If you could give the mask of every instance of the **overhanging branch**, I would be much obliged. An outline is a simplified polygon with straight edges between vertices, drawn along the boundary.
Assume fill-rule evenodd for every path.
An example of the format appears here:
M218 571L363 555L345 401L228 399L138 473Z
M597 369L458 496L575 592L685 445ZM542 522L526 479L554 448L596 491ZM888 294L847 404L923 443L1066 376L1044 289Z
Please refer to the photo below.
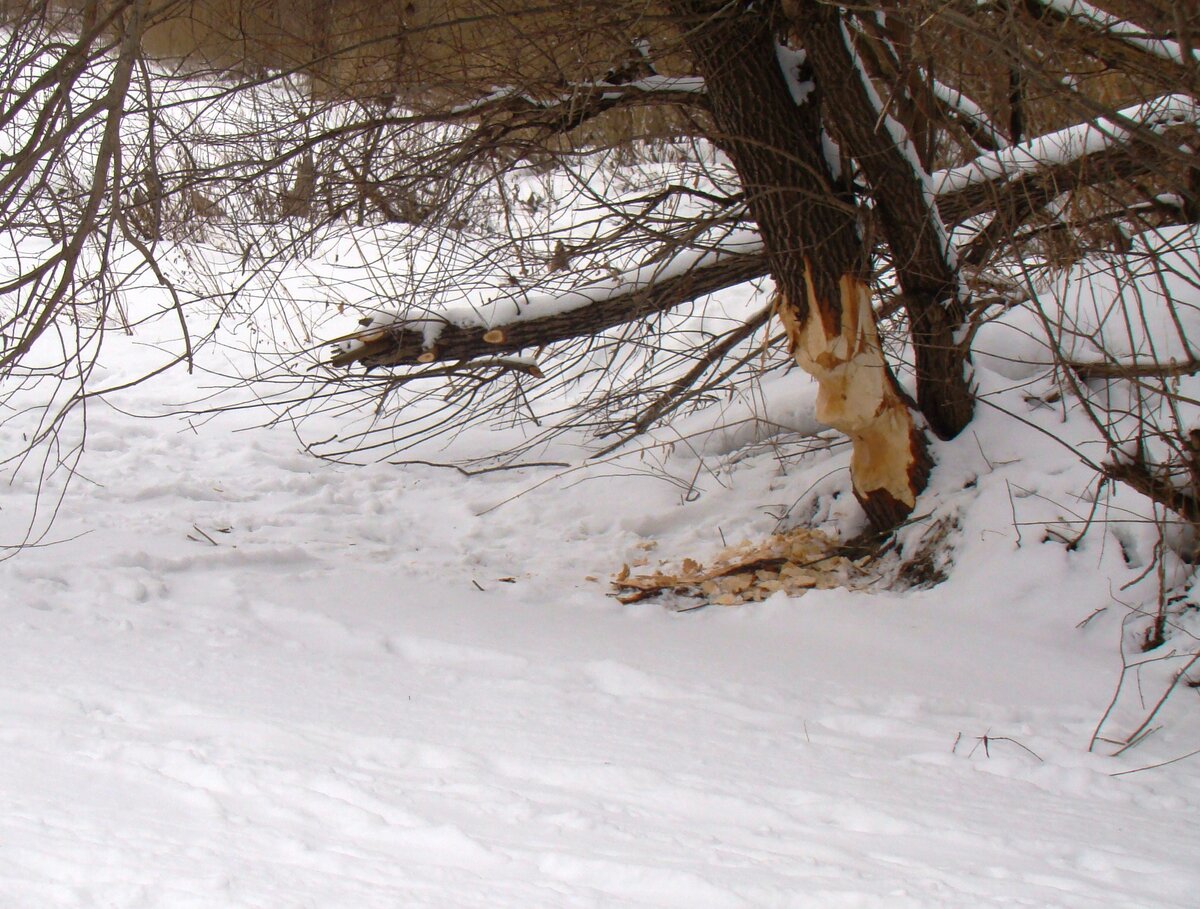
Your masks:
M1009 213L1008 224L1014 224L1058 195L1080 186L1093 185L1152 172L1173 161L1195 157L1160 138L1174 129L1195 138L1200 117L1200 104L1185 95L1167 95L1117 112L1109 118L1100 118L1076 124L1013 147L982 155L966 164L931 175L942 218L951 226L988 212Z
M525 147L542 143L553 137L567 134L609 112L621 109L659 105L692 106L705 104L704 87L701 80L692 78L672 78L655 76L621 85L602 83L573 85L562 95L545 99L536 98L518 89L507 88L444 112L433 111L427 116L432 121L477 123L468 138L458 144L452 157L453 161L466 161L484 151L510 146Z
M680 306L701 296L768 275L770 267L762 248L742 246L736 253L692 253L694 265L687 269L651 271L614 294L611 285L595 285L562 295L574 301L566 307L552 298L537 302L546 314L530 318L529 309L514 302L509 317L490 316L487 322L472 313L433 315L369 327L340 341L329 365L403 366L504 355L598 332ZM973 262L977 246L999 244L1032 214L1061 194L1083 186L1096 186L1162 169L1169 157L1156 146L1137 141L1139 131L1107 122L1088 121L1011 149L982 155L967 165L932 175L940 216L949 226L994 211L996 229L976 237L960 255L960 261ZM1190 99L1168 98L1121 112L1119 120L1152 130L1181 129L1195 136L1195 104Z
M1057 44L1066 44L1116 69L1150 79L1162 87L1186 91L1200 97L1200 72L1194 52L1173 41L1160 36L1134 22L1121 18L1082 0L1025 0L1025 5L1032 17L1044 27Z

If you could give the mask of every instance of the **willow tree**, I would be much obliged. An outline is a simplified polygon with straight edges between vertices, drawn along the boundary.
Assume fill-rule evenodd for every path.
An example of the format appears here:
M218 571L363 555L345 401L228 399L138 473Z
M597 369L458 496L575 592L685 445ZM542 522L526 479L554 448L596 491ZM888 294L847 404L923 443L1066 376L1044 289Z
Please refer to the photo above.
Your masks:
M119 77L87 114L103 123L84 225L67 233L76 238L115 222L152 264L163 210L196 209L219 195L236 222L237 192L260 192L254 210L278 221L452 222L457 201L524 169L567 169L598 150L656 140L679 154L721 154L733 178L706 188L671 180L641 194L637 212L607 199L616 228L586 250L558 240L546 266L559 277L572 260L642 243L644 253L612 280L555 288L536 298L524 288L497 287L487 307L453 311L432 300L373 320L338 346L330 382L353 383L356 364L386 375L385 390L411 379L539 370L513 355L619 330L731 286L768 276L775 284L771 307L695 352L695 367L674 378L632 423L639 429L664 416L709 370L719 374L754 330L776 317L792 359L818 382L817 417L850 438L853 490L876 528L892 528L910 513L930 474L930 438L957 436L973 416L970 349L974 329L995 308L1013 304L1012 269L1062 238L1103 244L1145 224L1189 221L1197 215L1195 18L1171 3L1112 0L1107 10L1076 0L832 4L818 0L443 0L308 0L82 0L2 4L9 21L37 22L49 60L14 105L43 112L11 145L0 179L13 212L46 188L38 168L55 158L53 138L78 128L62 91L93 60ZM308 102L294 118L266 107L225 164L163 172L160 157L196 158L188 143L229 144L228 131L205 136L202 117L155 132L171 111L136 97L163 82L208 84L213 98L249 95L275 83L301 87ZM67 293L47 292L33 272L0 289L22 301L5 319L0 366L15 365L65 312ZM150 152L121 145L122 110L149 120ZM913 378L911 397L896 378L900 369ZM259 190L278 184L274 203Z
M688 129L727 153L736 170L744 213L762 241L758 265L776 283L775 309L796 362L818 382L817 417L851 439L853 489L875 527L891 528L909 514L930 473L929 434L952 439L969 423L973 408L969 347L973 329L990 305L1005 302L979 274L1013 248L1022 227L1073 190L1096 189L1155 172L1186 199L1194 199L1196 174L1187 151L1162 135L1185 121L1183 133L1194 134L1194 119L1154 93L1195 84L1195 57L1172 58L1173 41L1154 43L1157 27L1122 18L1107 20L1086 4L868 4L845 6L814 0L755 3L677 0L661 4L607 4L647 32L619 23L609 57L584 70L558 69L559 83L526 82L520 63L509 66L502 103L475 98L473 141L489 153L511 137L517 143L577 135L581 125L618 107L685 106ZM739 257L717 259L645 287L632 287L618 302L602 292L587 312L533 319L495 313L476 324L452 318L434 341L423 326L375 325L334 362L394 366L508 353L637 318L740 279L754 266ZM884 353L876 319L902 310L915 380L915 401L904 394ZM505 38L519 61L534 60L546 34L517 25L525 40ZM1057 52L1063 72L1087 75L1068 89L1043 55ZM698 79L704 89L681 100L670 80ZM574 22L563 29L560 48L593 31ZM626 78L630 46L638 47L641 78ZM1096 115L1114 109L1119 129ZM1093 84L1096 60L1103 61L1102 84Z

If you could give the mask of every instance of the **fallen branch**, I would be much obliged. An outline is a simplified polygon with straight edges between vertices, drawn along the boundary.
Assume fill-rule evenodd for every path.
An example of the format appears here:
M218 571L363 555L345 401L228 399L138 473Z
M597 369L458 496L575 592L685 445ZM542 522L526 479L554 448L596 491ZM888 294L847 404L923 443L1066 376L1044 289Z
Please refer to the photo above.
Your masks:
M1193 524L1200 524L1200 503L1194 495L1175 486L1168 478L1152 474L1143 464L1136 462L1106 463L1103 468L1104 475L1124 483Z
M489 304L484 315L476 311L432 313L414 319L396 315L394 322L373 325L337 341L330 365L340 368L359 362L369 367L392 367L500 356L569 339L588 336L674 308L701 297L770 274L766 254L758 243L744 239L726 248L689 251L660 266L642 268L612 281L538 299L506 297ZM1025 220L1061 194L1083 186L1099 185L1162 169L1169 157L1159 146L1138 141L1139 128L1155 133L1180 126L1194 135L1197 106L1191 98L1168 96L1122 111L1115 120L1087 121L1018 146L980 156L967 165L931 175L940 216L949 227L990 211L997 213L991 224L958 253L961 262L975 264Z
M1076 361L1067 361L1064 365L1071 369L1083 380L1104 378L1123 379L1152 378L1169 378L1195 374L1200 372L1200 359L1190 357L1181 361L1171 360L1165 363L1154 361L1137 361L1126 363L1115 361L1084 362Z
M612 327L663 312L707 294L762 277L767 272L765 257L760 253L711 254L712 264L698 264L679 273L647 278L644 282L622 284L615 294L611 284L594 285L548 300L506 301L515 317L490 325L472 311L457 317L451 314L371 328L344 339L329 363L336 367L359 362L369 367L413 365L438 361L456 361L514 353L570 338L593 335ZM527 317L541 308L546 309L546 315Z

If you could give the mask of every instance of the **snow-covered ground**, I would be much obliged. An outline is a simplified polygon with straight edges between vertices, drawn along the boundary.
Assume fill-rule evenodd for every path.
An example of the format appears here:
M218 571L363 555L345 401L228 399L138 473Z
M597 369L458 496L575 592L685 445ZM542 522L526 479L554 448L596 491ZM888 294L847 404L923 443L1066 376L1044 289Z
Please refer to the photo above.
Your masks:
M1051 375L1046 332L1079 361L1189 363L1200 328L1196 231L1149 240L1142 263L1175 257L1166 274L1070 271L1043 283L1044 305L998 314L975 338L979 415L957 441L937 445L934 479L894 550L871 568L877 582L729 608L617 603L608 581L625 565L649 571L797 524L850 535L863 526L849 490L846 446L829 437L812 452L814 388L797 372L765 371L763 383L599 460L578 432L528 447L526 466L467 475L452 463L520 443L520 429L476 424L385 462L353 467L311 457L286 420L266 429L267 410L178 416L284 386L256 386L208 399L212 386L265 367L272 329L286 356L357 329L356 315L419 322L431 340L439 318L490 325L519 299L526 317L586 304L661 269L627 225L646 218L646 240L658 243L659 219L703 215L696 206L736 191L720 154L695 150L628 168L580 162L574 175L516 174L492 226L486 202L458 226L336 225L329 234L269 213L294 179L285 149L310 99L300 82L284 81L253 93L167 82L157 142L142 141L136 103L125 116L126 168L215 168L167 219L195 219L155 245L197 341L214 332L193 376L180 368L76 409L54 444L17 463L51 386L5 377L0 413L0 909L370 909L374 907L1022 907L1190 909L1200 903L1200 671L1169 684L1200 646L1197 541L1158 532L1145 499L1109 485L1096 501L1095 463L1115 454ZM135 334L95 333L88 286L21 364L36 371L79 348L90 388L121 387L169 361L175 304L125 243L99 256L86 246L77 268L109 271ZM1100 119L937 173L930 189L950 190L1109 147L1122 130ZM1200 377L1188 376L1157 414L1129 404L1116 384L1076 382L1116 441L1162 426L1179 441L1200 422ZM540 361L554 377L524 404L550 411L583 385L635 380L637 361L575 351ZM766 303L743 286L680 319L668 347L735 327ZM53 221L90 163L98 120L46 160ZM29 276L61 243L9 230L0 264L17 307ZM1152 131L1195 117L1192 100L1169 95L1123 111ZM351 415L328 408L301 426L305 442L345 438ZM69 457L86 415L86 451L60 505L64 471L41 470L40 455ZM1171 636L1148 654L1140 647L1160 594L1171 597ZM1138 31L1121 39L1174 61L1180 48ZM36 104L7 119L10 150L22 147ZM693 244L729 248L725 209ZM111 61L103 59L75 91L108 91ZM1060 13L1107 25L1089 4L1053 0ZM665 185L693 187L698 198L646 200ZM337 109L303 121L308 132L358 113ZM983 113L951 88L942 97L971 119ZM48 53L30 31L29 73ZM559 251L585 252L560 270Z
M633 456L580 469L532 468L471 476L429 465L342 467L307 457L287 429L238 431L234 420L135 419L197 394L183 370L89 407L87 456L46 542L0 565L0 907L529 907L533 906L1194 907L1200 887L1200 757L1125 775L1200 747L1196 692L1182 688L1167 704L1158 734L1117 757L1088 745L1118 682L1126 585L1153 557L1138 530L1096 529L1072 550L1045 532L1045 522L1064 518L1089 476L1051 435L1069 433L1061 408L1039 402L1037 386L993 399L1022 409L1030 429L985 407L968 437L942 449L928 524L948 518L951 579L931 589L814 592L802 598L677 613L651 603L624 607L608 596L608 579L626 561L709 557L722 542L769 534L781 508L797 519L848 520L844 450L802 463L770 449L722 461L739 436L719 433L662 463ZM0 497L0 543L19 541L39 478L25 469ZM139 338L111 337L105 361L111 383L146 366ZM1127 735L1157 697L1149 675L1139 703L1124 696L1106 732ZM479 432L458 440L458 453L490 442ZM546 459L582 460L563 440ZM982 366L984 392L1008 382Z

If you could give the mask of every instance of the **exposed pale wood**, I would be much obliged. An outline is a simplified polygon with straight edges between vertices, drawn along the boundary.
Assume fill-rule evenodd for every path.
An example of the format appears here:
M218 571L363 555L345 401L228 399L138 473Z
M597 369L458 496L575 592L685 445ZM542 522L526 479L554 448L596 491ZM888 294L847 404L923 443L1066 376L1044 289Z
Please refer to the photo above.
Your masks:
M815 418L843 432L852 442L851 473L855 493L877 526L890 526L909 514L926 482L931 465L922 434L884 359L876 329L869 286L852 276L843 276L840 287L842 317L837 334L830 335L821 319L795 319L795 307L779 307L796 362L818 381ZM815 298L816 288L810 283L807 289L812 309L824 305Z
M859 162L870 184L876 213L891 252L908 313L915 361L918 406L934 431L944 438L953 437L965 427L973 413L973 394L967 378L967 350L954 339L965 317L956 270L950 259L949 241L935 204L927 194L923 175L918 173L905 149L897 142L863 81L864 77L847 44L848 35L838 9L812 0L793 0L784 6L796 26L820 88L824 120L843 149Z
M851 190L832 173L823 148L821 106L814 97L798 105L779 65L772 23L761 10L709 0L673 0L686 43L706 84L717 137L736 165L749 209L757 224L778 293L777 311L787 330L796 362L819 382L816 418L847 434L853 446L851 469L854 491L875 528L892 528L907 516L928 479L929 463L924 437L885 360L878 341L867 276L867 253L858 235L859 213Z

